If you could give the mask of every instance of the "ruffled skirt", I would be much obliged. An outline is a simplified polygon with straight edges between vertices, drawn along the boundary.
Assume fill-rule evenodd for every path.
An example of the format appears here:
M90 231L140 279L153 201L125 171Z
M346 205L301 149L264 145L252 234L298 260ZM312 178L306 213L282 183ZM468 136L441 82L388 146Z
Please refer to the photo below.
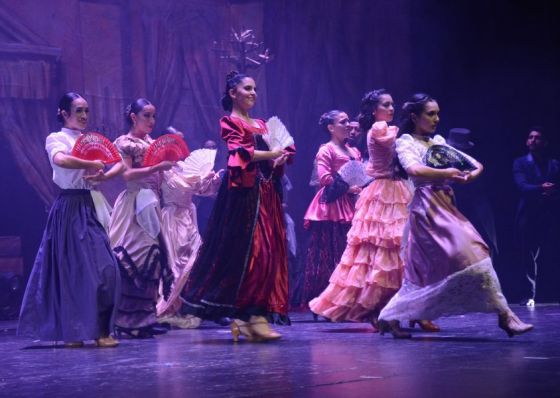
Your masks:
M403 263L399 255L403 231L408 215L407 206L411 198L411 191L402 180L378 179L363 190L356 205L356 211L351 228L347 236L347 245L340 261L330 278L328 287L316 298L309 303L310 309L315 313L335 321L347 320L354 321L368 321L377 316L379 312L400 287L403 276Z

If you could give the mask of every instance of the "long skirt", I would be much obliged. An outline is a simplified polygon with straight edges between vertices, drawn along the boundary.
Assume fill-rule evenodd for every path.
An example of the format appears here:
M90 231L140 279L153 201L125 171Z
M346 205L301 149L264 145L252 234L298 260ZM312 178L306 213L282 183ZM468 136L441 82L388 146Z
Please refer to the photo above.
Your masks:
M288 264L286 240L286 233L280 196L281 189L275 180L263 180L259 178L253 188L228 188L227 176L223 181L203 239L203 243L182 294L183 303L182 312L206 319L215 320L226 317L248 320L251 315L259 315L280 318L287 323L288 291Z
M126 191L122 192L116 200L111 219L109 234L112 246L117 258L121 275L121 295L115 321L116 326L129 329L136 329L148 327L157 323L156 306L159 295L160 281L163 281L164 290L168 295L173 279L169 265L165 243L161 233L154 238L138 223L135 211L137 191ZM161 221L160 209L156 208L157 214Z
M405 276L402 287L381 312L379 318L387 320L396 320L421 319L432 320L442 316L456 315L471 312L488 312L501 313L509 310L489 255L489 248L472 225L457 209L454 204L453 192L449 186L423 186L416 188L410 207L409 232L405 254Z
M50 211L40 247L34 263L24 297L19 320L18 334L50 341L64 341L68 342L90 340L109 335L115 307L119 294L119 276L117 262L109 244L107 234L97 219L90 190L63 190L55 201Z
M352 223L326 221L309 221L311 236L308 247L305 261L303 286L300 305L302 307L307 307L309 301L316 297L328 286L330 277L341 258L346 246L346 237Z
M362 191L358 200L351 228L347 236L347 245L340 261L330 278L328 287L316 298L309 303L311 311L334 321L347 320L361 322L367 322L377 317L380 311L401 286L404 270L404 265L400 257L401 242L404 226L408 217L407 206L412 196L410 190L402 180L377 179Z

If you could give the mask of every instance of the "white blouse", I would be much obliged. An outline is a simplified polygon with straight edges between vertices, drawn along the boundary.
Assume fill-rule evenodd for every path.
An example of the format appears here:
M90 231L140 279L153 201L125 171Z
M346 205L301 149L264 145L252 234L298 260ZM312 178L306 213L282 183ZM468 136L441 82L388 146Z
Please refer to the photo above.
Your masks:
M429 148L433 145L442 145L449 146L441 135L436 135L432 138L425 140L413 136L409 134L404 134L396 140L396 150L400 163L405 170L410 167L417 164L425 165L423 160ZM410 178L414 184L414 186L418 186L430 184L436 184L441 185L447 182L441 180L431 181L424 177L418 177L410 176ZM472 162L476 164L476 160L463 152L459 151L459 152Z
M86 169L71 169L60 167L54 163L54 157L57 153L61 152L68 155L70 154L78 137L81 135L81 131L63 128L60 132L53 132L47 136L45 148L47 152L53 171L53 182L62 189L92 189L92 185L83 179L84 174L86 173Z

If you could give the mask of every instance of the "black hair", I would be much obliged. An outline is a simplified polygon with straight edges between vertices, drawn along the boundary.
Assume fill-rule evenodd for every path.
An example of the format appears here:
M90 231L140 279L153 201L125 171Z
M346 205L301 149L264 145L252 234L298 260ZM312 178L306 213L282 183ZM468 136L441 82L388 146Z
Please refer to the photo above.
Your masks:
M383 95L389 94L387 90L383 89L378 89L366 93L362 99L360 107L360 112L357 118L361 129L365 132L369 131L375 120L373 113L378 106L380 101L380 97Z
M322 114L319 120L318 124L328 133L331 133L328 129L328 125L334 124L337 116L345 112L338 110L332 110Z
M222 97L221 102L223 109L227 111L232 111L233 107L233 101L229 93L230 90L235 88L244 78L249 77L248 75L234 71L232 71L226 75L226 84L225 91Z
M545 141L548 141L548 136L545 130L542 126L535 125L530 127L527 133L527 137L531 132L535 131L538 132Z
M410 134L414 132L415 128L415 125L412 119L412 114L419 116L425 109L427 102L437 101L429 95L425 93L415 93L409 100L403 104L403 114L399 128L400 128L399 135L406 133Z
M57 120L62 123L65 121L61 111L66 111L70 116L71 112L71 106L73 101L79 98L84 98L80 94L73 92L66 92L61 98L58 105L57 114Z
M125 114L124 115L126 124L130 127L133 125L133 121L131 117L131 113L137 114L142 111L143 108L148 105L152 105L152 103L148 100L144 98L139 98L127 106L125 110Z

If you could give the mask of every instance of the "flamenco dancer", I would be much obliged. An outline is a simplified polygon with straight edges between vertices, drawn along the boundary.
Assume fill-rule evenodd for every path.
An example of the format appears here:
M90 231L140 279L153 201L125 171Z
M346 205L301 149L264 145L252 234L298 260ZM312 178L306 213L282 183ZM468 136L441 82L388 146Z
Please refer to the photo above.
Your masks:
M398 130L397 126L389 126L393 119L394 109L392 96L384 88L366 93L362 100L359 120L361 129L367 132L367 146L369 154L366 172L375 180L360 193L356 206L356 210L347 239L347 245L340 262L331 276L329 285L320 295L309 303L312 312L334 321L370 322L376 331L377 317L380 311L400 288L403 276L404 266L400 256L400 249L404 226L408 216L407 206L413 196L409 187L396 170L395 165L395 141ZM431 331L439 330L436 326L426 321L422 321L420 326Z
M105 174L103 161L97 160L84 160L71 155L74 145L87 125L89 109L87 101L78 93L68 92L60 99L57 118L63 125L61 131L49 134L46 140L46 149L53 172L53 182L62 189L50 211L40 247L36 257L23 300L19 321L18 334L51 341L64 341L66 347L75 348L84 346L84 340L95 340L98 347L115 347L119 342L110 335L115 307L118 297L119 277L117 261L112 252L107 235L102 223L103 206L106 202L100 192L94 192L92 183L102 181L113 177L123 171L120 161Z
M231 330L235 342L241 333L248 341L277 340L281 335L270 327L267 318L280 317L287 322L288 292L288 261L281 195L281 180L284 164L295 151L292 147L287 150L268 148L261 136L268 131L263 120L250 118L249 113L257 98L255 82L250 76L232 71L226 78L226 87L222 102L223 109L232 113L220 120L221 135L226 142L229 152L227 172L221 185L202 245L182 295L184 303L182 311L204 319L217 320L228 317L233 319Z
M357 186L348 186L336 172L350 160L361 160L360 152L346 143L350 129L350 121L346 113L338 110L332 110L322 115L318 123L331 137L330 141L320 147L316 157L318 176L321 187L311 202L304 217L304 227L312 232L306 257L302 295L300 305L306 307L310 300L316 297L328 286L329 278L339 261L346 246L346 235L349 231L354 213L354 202L351 195L360 193L361 188Z
M450 182L469 183L478 177L483 169L481 164L467 155L460 152L475 168L471 171L461 171L456 168L429 168L423 160L429 148L436 144L446 146L444 138L438 135L431 137L439 121L439 107L437 101L426 94L416 94L402 107L405 113L401 131L406 132L396 141L396 149L400 163L413 182L415 190L409 209L409 232L405 254L405 274L402 287L379 314L381 332L390 331L395 338L409 338L410 334L400 330L398 321L410 319L435 319L441 316L455 315L471 312L493 312L498 314L498 324L510 337L530 331L534 326L522 322L510 309L503 294L489 255L489 248L472 225L455 207Z
M159 285L162 280L165 294L169 292L173 279L173 275L170 269L165 239L161 231L161 212L159 198L163 171L171 169L175 162L163 161L156 165L147 167L143 166L144 157L149 146L154 141L150 136L154 126L156 108L147 99L139 98L127 107L125 118L130 128L128 133L117 138L115 143L123 158L123 162L126 167L123 174L127 187L116 200L111 219L109 234L111 245L117 257L121 273L121 296L115 323L117 332L133 338L150 338L155 334L162 333L162 329L157 328L156 307Z
M164 180L162 186L162 198L164 205L162 209L162 230L169 252L170 266L174 276L174 280L170 295L167 299L161 294L157 306L158 323L166 323L181 328L195 328L200 325L201 319L190 315L181 315L180 311L182 303L180 296L195 260L199 249L202 243L198 228L196 211L196 207L193 202L193 195L202 196L212 196L217 192L221 181L220 175L212 171L206 175L187 175L181 167L184 162L179 160L176 167L164 172Z

